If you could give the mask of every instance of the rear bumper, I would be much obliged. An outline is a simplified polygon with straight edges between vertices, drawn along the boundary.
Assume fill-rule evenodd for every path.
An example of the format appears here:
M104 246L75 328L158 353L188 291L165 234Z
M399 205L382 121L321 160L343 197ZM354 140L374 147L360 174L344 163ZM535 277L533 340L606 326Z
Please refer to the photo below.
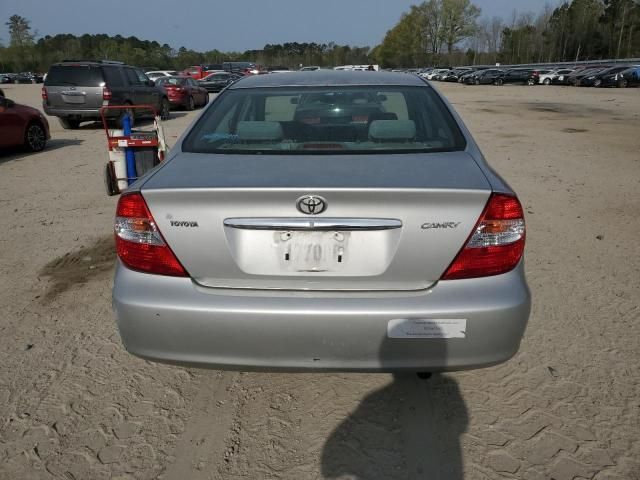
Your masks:
M359 293L323 293L225 290L201 287L188 278L174 278L134 272L119 264L114 281L113 304L122 341L129 352L149 360L202 367L246 370L325 371L440 371L478 368L506 361L517 352L527 323L530 309L530 295L521 263L514 271L495 277L440 282L430 290L417 292ZM388 321L400 318L467 319L466 339L387 338Z
M67 118L90 119L99 119L100 117L99 109L80 109L62 108L52 107L43 103L43 109L46 114L52 116Z

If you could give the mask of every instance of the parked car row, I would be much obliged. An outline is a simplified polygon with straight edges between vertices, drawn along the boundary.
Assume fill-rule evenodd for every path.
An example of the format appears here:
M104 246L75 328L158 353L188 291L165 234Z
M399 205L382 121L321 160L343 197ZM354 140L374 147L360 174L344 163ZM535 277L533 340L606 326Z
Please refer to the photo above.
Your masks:
M564 66L551 66L543 68L523 67L476 67L440 68L422 69L417 74L429 80L435 81L456 82L471 85L486 85L491 84L500 86L505 84L548 85L560 85L606 87L617 87L622 88L640 86L640 65L618 64L617 65L579 66L570 67Z
M43 75L37 73L31 72L22 72L20 73L0 73L0 84L24 84L43 83Z

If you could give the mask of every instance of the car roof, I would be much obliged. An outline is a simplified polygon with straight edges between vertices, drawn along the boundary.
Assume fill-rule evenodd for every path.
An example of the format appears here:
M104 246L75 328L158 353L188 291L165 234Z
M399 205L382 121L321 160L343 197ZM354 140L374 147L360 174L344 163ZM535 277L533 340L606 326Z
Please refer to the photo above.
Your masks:
M404 73L382 72L366 72L346 71L320 70L311 72L300 72L280 73L276 75L255 75L243 78L231 86L230 89L272 87L303 86L336 86L365 85L424 86L428 84L418 76Z

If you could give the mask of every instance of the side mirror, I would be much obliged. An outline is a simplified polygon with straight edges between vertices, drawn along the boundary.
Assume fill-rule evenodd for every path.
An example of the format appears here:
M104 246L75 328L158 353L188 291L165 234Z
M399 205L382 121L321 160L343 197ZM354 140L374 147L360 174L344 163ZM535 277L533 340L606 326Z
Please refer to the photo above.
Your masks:
M293 97L290 99L290 103L294 105L296 105L300 102L299 101L298 97Z
M378 94L377 97L377 99L381 102L387 101L387 96L383 94Z

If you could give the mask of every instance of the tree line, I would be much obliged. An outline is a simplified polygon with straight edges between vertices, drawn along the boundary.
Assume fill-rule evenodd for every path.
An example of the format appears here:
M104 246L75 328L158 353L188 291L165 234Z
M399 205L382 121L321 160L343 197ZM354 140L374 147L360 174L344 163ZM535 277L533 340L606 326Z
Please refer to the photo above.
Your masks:
M296 42L272 45L268 44L261 50L249 50L242 52L223 52L215 49L208 51L200 52L182 47L175 49L167 44L161 44L157 41L141 40L134 36L126 37L119 35L111 36L104 34L86 34L79 36L68 34L48 35L37 39L28 19L14 14L7 23L10 39L8 46L0 45L0 72L10 72L31 71L46 72L51 64L67 59L105 59L121 61L133 65L163 69L181 70L189 65L210 64L217 64L227 61L251 61L264 65L284 66L296 69L300 64L326 66L341 64L368 64L370 48L334 44L300 43Z
M301 43L267 44L262 49L239 52L223 52L216 49L200 52L182 47L174 49L169 44L118 35L88 34L78 36L70 34L47 35L39 38L27 19L18 15L11 16L6 23L9 31L8 45L0 44L0 71L8 72L31 71L46 72L52 63L66 59L111 59L138 66L180 70L190 65L220 63L227 61L253 61L262 65L295 68L301 65L328 66L377 63L385 67L405 67L435 65L490 64L498 62L507 64L569 61L640 57L640 0L569 0L554 8L547 6L538 14L513 12L509 19L481 17L481 9L468 0L426 0L404 12L395 26L387 32L381 44L373 48L325 43Z
M627 58L640 57L640 0L576 0L566 1L554 9L547 5L538 14L513 12L509 20L498 17L480 18L481 10L469 0L428 0L410 8L393 28L388 31L382 43L372 52L379 63L390 67L428 65L488 64L499 62L507 64L574 61L610 58Z

